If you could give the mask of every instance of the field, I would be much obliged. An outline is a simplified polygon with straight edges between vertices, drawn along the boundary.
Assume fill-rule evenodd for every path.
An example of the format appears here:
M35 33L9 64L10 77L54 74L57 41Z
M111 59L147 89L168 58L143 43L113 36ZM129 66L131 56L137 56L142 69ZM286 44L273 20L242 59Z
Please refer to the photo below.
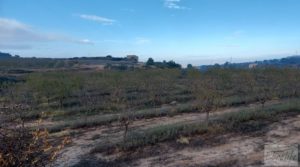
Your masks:
M9 153L8 144L13 144L7 139L13 139L21 146L15 149L23 156L28 158L24 162L18 158L18 163L32 163L32 167L47 163L56 166L164 166L264 166L264 147L266 143L300 144L300 70L291 68L262 68L252 69L212 68L206 71L199 71L195 69L164 68L166 69L153 68L122 70L98 70L88 69L84 70L75 68L70 70L63 69L41 70L34 70L30 69L2 71L0 82L0 105L1 111L0 120L1 140L0 147L8 152L0 152L0 163L4 164L8 157L17 158ZM32 147L32 143L39 144L38 148ZM28 132L28 138L24 137L24 131Z

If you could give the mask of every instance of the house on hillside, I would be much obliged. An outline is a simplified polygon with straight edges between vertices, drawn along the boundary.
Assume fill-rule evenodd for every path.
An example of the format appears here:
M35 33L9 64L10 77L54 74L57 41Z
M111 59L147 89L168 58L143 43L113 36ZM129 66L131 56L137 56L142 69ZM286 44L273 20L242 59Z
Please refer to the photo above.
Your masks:
M253 69L257 67L259 65L256 63L251 63L253 64L249 64L248 68L249 66L249 69Z

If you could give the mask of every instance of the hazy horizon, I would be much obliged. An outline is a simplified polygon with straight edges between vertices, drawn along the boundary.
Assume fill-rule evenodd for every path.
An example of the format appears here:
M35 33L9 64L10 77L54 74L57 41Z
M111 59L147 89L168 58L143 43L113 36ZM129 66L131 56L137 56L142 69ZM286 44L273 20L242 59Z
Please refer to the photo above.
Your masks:
M172 60L184 65L189 63L196 65L223 63L227 61L240 62L279 58L297 54L300 49L300 29L300 23L299 19L300 13L300 1L294 0L254 0L250 1L230 0L223 1L213 0L147 0L143 1L137 0L93 0L89 1L79 0L74 1L68 0L29 0L25 1L17 0L0 0L0 51L18 54L24 57L51 57L55 58L68 57L90 57L110 55L117 56L124 56L130 54L138 55L141 61L145 61L150 57L157 61Z

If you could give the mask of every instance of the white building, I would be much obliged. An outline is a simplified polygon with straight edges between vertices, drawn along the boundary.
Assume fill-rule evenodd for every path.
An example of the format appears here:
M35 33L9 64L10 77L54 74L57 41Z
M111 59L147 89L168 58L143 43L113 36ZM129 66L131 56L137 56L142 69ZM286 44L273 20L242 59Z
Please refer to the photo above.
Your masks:
M256 63L252 63L254 64L249 64L249 69L252 69L257 67L259 65Z

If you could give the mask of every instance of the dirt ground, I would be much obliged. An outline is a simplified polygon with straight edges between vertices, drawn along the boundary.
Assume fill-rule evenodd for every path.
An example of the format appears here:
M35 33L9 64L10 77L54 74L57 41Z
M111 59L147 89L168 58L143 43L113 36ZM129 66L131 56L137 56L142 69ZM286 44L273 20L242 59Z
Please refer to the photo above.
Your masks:
M264 166L264 146L269 143L281 145L287 145L300 144L300 114L299 116L281 121L270 125L268 128L267 132L259 135L250 136L244 135L243 136L229 135L223 136L226 138L226 142L219 145L214 146L206 148L207 147L192 148L188 147L179 151L171 150L163 155L159 155L138 160L135 166L164 166L168 167L181 166Z
M267 130L263 134L257 135L245 135L227 134L218 138L223 140L222 142L218 141L216 145L193 147L183 147L183 149L177 149L173 148L169 145L162 151L154 155L135 159L133 162L130 162L129 166L138 166L142 167L153 166L222 166L263 166L264 145L271 142L274 143L294 144L300 142L300 116L291 118L269 125ZM85 157L90 156L89 152L99 143L104 143L108 141L112 142L117 141L122 139L123 131L117 123L110 126L102 126L91 128L72 130L72 133L76 134L72 139L72 144L64 149L61 153L59 159L55 162L55 166L73 166L77 164ZM191 122L205 120L205 113L187 113L171 117L162 117L135 121L130 127L131 130L135 129L136 130L169 124L184 122ZM244 109L259 107L259 104L252 104L250 105L232 108L221 109L212 113L210 118L219 117L226 113L237 112ZM96 157L103 160L112 160L119 155L108 156L97 154ZM275 104L284 103L284 101L271 101L266 104L266 106Z

